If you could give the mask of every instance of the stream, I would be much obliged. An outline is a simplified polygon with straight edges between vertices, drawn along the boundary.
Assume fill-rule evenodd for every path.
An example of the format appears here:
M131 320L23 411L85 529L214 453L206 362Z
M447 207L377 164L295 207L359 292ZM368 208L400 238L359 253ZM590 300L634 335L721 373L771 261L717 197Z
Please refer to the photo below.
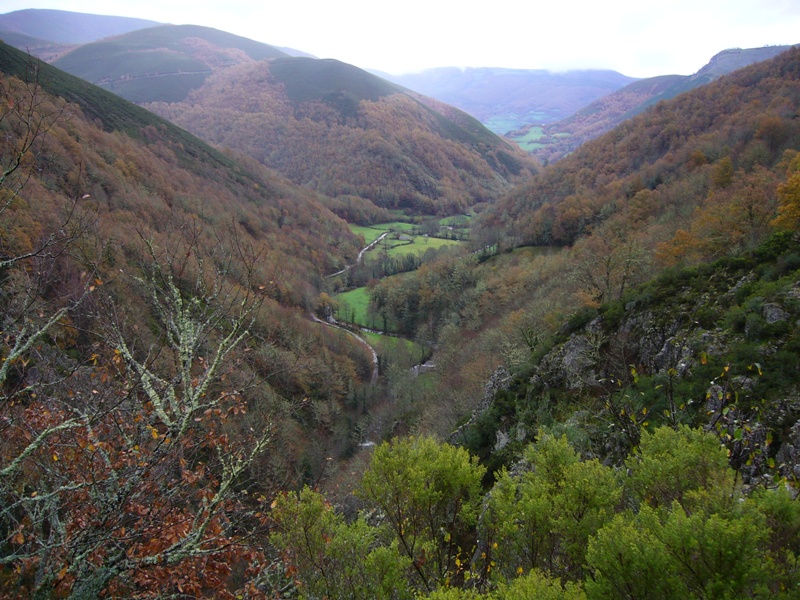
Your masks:
M379 364L377 352L373 346L362 337L348 327L342 326L334 319L330 317L326 320L320 318L312 312L309 315L312 321L321 324L344 331L369 349L372 355L373 365L370 384L374 386L377 382L379 374ZM373 248L393 231L386 231L379 236L360 250L355 261L342 269L324 277L327 279L340 275L362 262L364 254ZM430 369L435 368L435 365L428 360L426 363L413 366L411 369L415 376ZM366 328L359 328L368 331L373 331Z

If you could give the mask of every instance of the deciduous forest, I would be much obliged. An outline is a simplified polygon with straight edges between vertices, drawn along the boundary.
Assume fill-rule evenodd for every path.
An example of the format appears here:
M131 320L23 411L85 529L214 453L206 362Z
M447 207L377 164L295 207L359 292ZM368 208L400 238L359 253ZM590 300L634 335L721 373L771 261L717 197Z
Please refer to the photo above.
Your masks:
M265 598L796 598L800 593L800 103L800 50L793 49L655 106L554 164L541 168L479 138L463 139L421 100L390 94L304 97L283 60L235 66L237 77L213 74L188 105L147 105L161 117L4 45L0 47L0 598ZM338 294L355 287L376 331L352 330ZM438 235L454 242L408 255L401 248ZM365 227L394 222L383 245L358 255L379 233ZM465 213L458 225L443 215Z

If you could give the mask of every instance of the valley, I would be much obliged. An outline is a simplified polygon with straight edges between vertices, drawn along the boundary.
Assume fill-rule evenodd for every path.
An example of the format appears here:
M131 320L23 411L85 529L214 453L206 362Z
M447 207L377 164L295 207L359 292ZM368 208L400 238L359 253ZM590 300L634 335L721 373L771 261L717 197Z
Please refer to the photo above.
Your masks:
M748 62L747 53L723 53L706 79L645 108L669 82L625 82L611 72L616 90L573 116L593 134L539 162L466 112L335 59L300 57L207 27L145 25L112 38L86 41L51 65L0 42L0 597L275 598L454 600L537 598L795 598L800 590L800 53L796 46ZM198 65L196 78L146 77L117 94L92 83L163 63ZM520 133L530 146L580 131L534 124ZM531 74L495 72L509 82ZM458 88L457 72L438 73ZM499 119L518 113L497 105Z

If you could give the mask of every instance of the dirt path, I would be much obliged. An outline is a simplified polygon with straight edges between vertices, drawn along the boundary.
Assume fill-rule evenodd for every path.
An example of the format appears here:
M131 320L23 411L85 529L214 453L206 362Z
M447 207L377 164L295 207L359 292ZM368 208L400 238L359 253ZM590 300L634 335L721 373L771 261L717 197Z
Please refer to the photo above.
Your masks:
M373 366L370 384L375 385L379 376L378 357L376 350L363 338L351 330L341 326L336 323L332 323L318 318L314 313L309 313L310 317L313 321L345 332L354 338L369 349L372 355Z
M381 240L391 233L391 231L386 231L377 238L372 242L363 248L360 251L355 262L336 272L326 276L326 278L331 278L344 273L356 265L361 263L363 259L363 255L368 251L375 247Z

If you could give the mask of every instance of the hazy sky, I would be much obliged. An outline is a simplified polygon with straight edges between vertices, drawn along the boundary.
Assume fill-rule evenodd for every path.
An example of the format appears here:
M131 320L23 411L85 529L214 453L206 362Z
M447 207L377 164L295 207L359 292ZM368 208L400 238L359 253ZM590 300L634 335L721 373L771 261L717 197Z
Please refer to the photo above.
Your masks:
M440 66L484 66L560 70L580 68L610 68L632 77L695 73L715 54L724 49L800 43L800 0L608 0L604 1L544 0L406 0L396 3L362 0L169 0L0 0L0 13L27 8L44 8L144 18L166 23L205 25L274 45L292 47L322 58L335 58L361 67L399 74Z

